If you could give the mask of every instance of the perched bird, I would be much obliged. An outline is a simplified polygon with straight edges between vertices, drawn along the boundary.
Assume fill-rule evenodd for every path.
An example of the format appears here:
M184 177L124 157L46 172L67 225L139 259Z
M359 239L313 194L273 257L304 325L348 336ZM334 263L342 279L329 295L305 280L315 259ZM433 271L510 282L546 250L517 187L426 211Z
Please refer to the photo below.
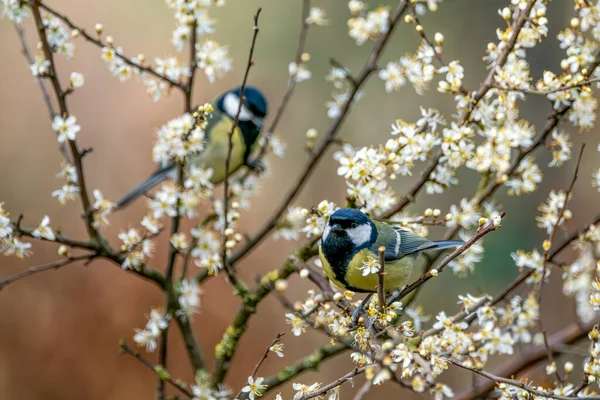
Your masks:
M323 268L328 278L341 288L357 292L377 292L378 278L377 273L364 275L362 268L365 262L370 258L378 260L380 247L385 246L384 258L385 264L384 288L387 293L400 289L405 286L410 276L419 254L424 251L439 250L461 246L465 243L461 241L430 241L404 229L381 222L372 220L359 210L344 208L335 211L331 216L322 236L319 253Z
M237 87L220 95L211 103L214 109L208 121L205 129L206 147L202 153L192 157L186 161L187 165L193 164L200 165L204 168L212 168L213 174L210 180L212 184L217 184L225 180L225 166L227 157L229 141L228 135L232 127L239 108L241 87ZM253 168L260 168L260 163L249 159L263 126L263 122L268 112L267 100L260 90L251 86L245 86L243 96L242 106L239 116L239 120L232 137L232 150L229 168L230 175L243 165ZM176 179L176 163L159 166L150 177L120 199L116 204L116 208L122 208L166 179Z

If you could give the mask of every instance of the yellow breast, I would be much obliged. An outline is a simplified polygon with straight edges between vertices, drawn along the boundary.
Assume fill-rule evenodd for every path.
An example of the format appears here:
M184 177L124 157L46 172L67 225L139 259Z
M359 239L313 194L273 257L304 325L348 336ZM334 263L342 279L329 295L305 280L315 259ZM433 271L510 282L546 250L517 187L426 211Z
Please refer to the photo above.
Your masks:
M370 274L363 276L362 266L373 254L369 250L364 249L357 253L349 262L344 275L344 283L337 279L336 275L320 248L319 253L323 268L328 278L332 281L339 287L358 292L376 292L378 283L378 274ZM406 285L411 274L416 261L415 257L408 256L393 262L386 262L384 268L385 272L384 281L384 285L386 292L391 292L400 289Z
M206 148L202 153L201 159L201 163L204 168L213 168L213 174L211 181L214 185L222 182L225 178L225 167L229 144L229 139L228 135L233 123L229 118L223 118L211 128L211 136ZM235 172L244 162L244 155L246 148L240 128L236 127L232 136L232 150L229 167L229 174Z

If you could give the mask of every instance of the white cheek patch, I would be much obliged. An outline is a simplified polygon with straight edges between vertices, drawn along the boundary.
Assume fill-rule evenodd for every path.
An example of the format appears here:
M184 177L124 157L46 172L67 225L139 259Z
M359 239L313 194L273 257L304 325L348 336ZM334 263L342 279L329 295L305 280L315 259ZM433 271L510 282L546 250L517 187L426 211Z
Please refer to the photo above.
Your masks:
M240 105L240 100L238 96L232 93L228 93L223 100L223 107L225 111L231 118L235 118L238 112L238 109ZM239 121L249 121L255 118L251 111L249 111L243 104L239 116Z
M369 224L364 224L357 227L346 231L348 235L352 241L355 246L359 246L363 245L371 240L372 228Z
M329 234L331 229L329 225L327 225L322 235L322 241L325 241L327 238Z

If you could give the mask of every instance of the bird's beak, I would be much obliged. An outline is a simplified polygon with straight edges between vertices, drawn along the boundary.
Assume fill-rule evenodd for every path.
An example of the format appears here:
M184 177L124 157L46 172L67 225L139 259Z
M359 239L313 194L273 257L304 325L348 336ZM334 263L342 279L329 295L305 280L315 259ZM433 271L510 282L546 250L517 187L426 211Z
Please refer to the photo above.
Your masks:
M335 224L331 226L331 231L334 232L339 232L343 231L343 230L342 226L338 224Z

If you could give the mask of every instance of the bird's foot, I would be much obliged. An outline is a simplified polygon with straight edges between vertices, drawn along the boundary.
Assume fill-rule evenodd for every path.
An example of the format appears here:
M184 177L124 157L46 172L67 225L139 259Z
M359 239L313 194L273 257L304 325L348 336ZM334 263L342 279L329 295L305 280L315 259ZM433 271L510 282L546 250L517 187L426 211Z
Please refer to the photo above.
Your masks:
M372 295L373 294L368 294L355 309L352 314L350 322L348 327L350 330L354 330L358 328L359 320L361 315L365 313L365 307L368 303Z
M266 165L262 161L258 159L253 159L255 160L248 160L246 163L247 167L252 171L259 175L261 175L266 169Z

